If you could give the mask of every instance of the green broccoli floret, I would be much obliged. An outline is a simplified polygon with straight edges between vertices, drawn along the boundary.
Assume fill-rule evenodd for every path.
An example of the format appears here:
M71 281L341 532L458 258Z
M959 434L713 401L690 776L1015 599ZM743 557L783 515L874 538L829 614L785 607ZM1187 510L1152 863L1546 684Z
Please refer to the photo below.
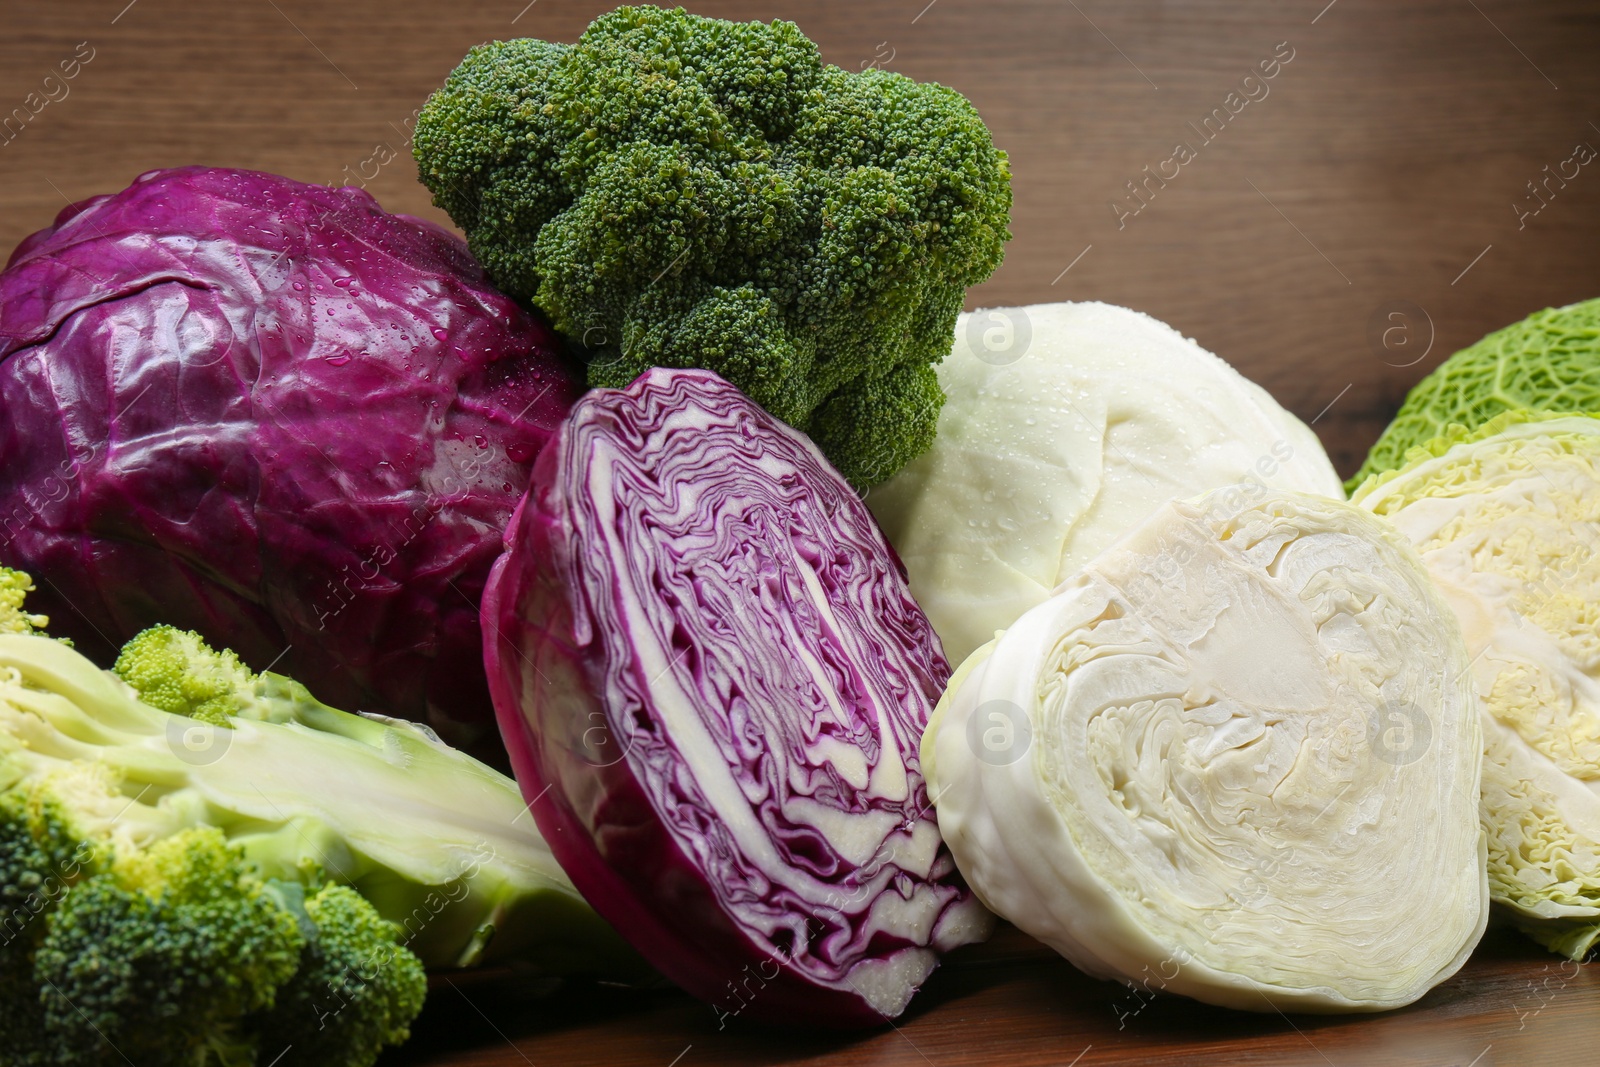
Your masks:
M303 902L303 916L316 935L309 938L295 978L278 990L275 1006L258 1021L259 1031L270 1036L261 1049L268 1062L278 1048L286 1051L283 1064L317 1065L346 1062L345 1049L351 1045L375 1050L404 1043L410 1037L410 1022L420 1013L426 993L426 975L416 955L396 945L395 926L379 917L369 902L349 887L328 885ZM299 885L288 885L283 890L300 890Z
M956 91L873 68L856 74L821 62L818 50L791 22L735 23L650 7L623 7L598 18L572 46L531 39L475 47L430 100L416 123L415 153L423 182L457 223L498 286L542 309L587 355L591 385L622 386L651 366L708 368L720 374L780 418L809 433L841 472L860 488L882 481L931 444L942 399L933 368L949 351L965 288L989 277L1002 259L1011 202L1008 165L973 106Z
M1392 422L1374 445L1361 469L1345 485L1353 493L1369 476L1404 466L1407 453L1444 433L1453 424L1473 431L1503 412L1518 410L1578 414L1600 411L1600 298L1559 308L1542 310L1515 324L1495 332L1451 356L1412 389Z
M0 1060L10 1067L47 1067L55 1062L45 1037L44 1003L32 973L32 960L46 929L45 917L70 888L86 875L93 855L74 839L55 803L35 800L31 790L11 788L11 778L19 773L4 756L16 744L0 734L0 829L0 1048L8 1054Z
M28 574L0 565L0 633L31 633L44 630L48 623L47 616L26 613L23 609L26 594L35 588Z
M196 633L158 625L136 635L122 649L112 670L137 691L142 701L164 711L219 726L250 709L254 692L254 675L232 651L216 652Z
M35 688L12 678L0 688L0 808L0 876L5 880L5 946L0 951L0 1048L18 1051L0 1063L45 1067L134 1063L178 1067L242 1067L273 1062L291 1033L306 1043L280 1063L362 1067L373 1063L384 1046L403 1040L427 990L419 960L399 944L400 930L353 890L329 886L302 908L303 885L268 882L220 826L188 825L204 813L204 803L180 790L153 804L148 797L166 778L159 757L141 756L131 738L107 751L108 760L90 759L67 738L50 736L52 726L80 735L118 717L109 703L90 715L59 690ZM311 1013L317 1002L338 997L345 964L382 959L384 967L363 969L364 988L377 991L334 1012ZM17 642L62 647L44 637L0 638L0 657L15 674ZM107 691L156 716L101 675ZM314 907L335 889L341 895L334 908Z
M60 903L37 950L33 970L44 999L44 1027L62 1061L77 1064L143 1064L253 1064L257 1036L246 1028L245 1016L273 1005L278 989L296 973L305 941L295 917L261 881L251 875L219 829L186 829L145 849L123 845L102 872L75 886Z
M292 679L250 671L192 634L164 629L136 637L118 660L119 679L58 641L37 634L0 634L0 1064L11 1067L118 1064L229 1067L270 1064L363 1067L406 1037L426 994L425 969L516 959L557 972L642 977L640 961L580 899L533 828L515 783L408 724L350 715L319 703ZM224 726L169 713L141 700L130 679L183 706L237 709Z

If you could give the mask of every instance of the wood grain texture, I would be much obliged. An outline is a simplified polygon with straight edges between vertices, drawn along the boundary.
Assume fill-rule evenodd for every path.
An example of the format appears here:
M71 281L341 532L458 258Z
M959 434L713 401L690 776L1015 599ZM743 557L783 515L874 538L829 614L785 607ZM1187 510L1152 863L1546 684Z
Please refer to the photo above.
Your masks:
M854 69L870 63L955 86L972 98L1013 160L1015 238L1000 272L970 295L969 306L1099 298L1152 312L1235 364L1317 428L1342 472L1351 472L1412 383L1452 351L1538 308L1600 295L1600 168L1591 166L1534 202L1529 190L1585 141L1600 147L1600 8L1584 0L1515 4L1505 0L1304 0L1231 3L1011 0L704 2L694 9L720 17L796 19L832 62ZM244 0L206 5L167 0L89 0L68 5L6 0L0 15L0 163L0 244L8 248L72 201L123 187L142 170L191 162L259 168L306 180L363 184L388 207L445 221L417 181L406 151L414 111L473 43L525 34L570 41L607 2L554 0L443 4L429 0ZM1247 1017L1161 997L1146 1007L1121 988L1089 980L1015 932L951 961L899 1029L853 1038L718 1029L710 1011L679 995L575 989L533 1003L502 986L441 986L401 1063L438 1065L993 1064L1155 1063L1552 1065L1600 1062L1600 972L1563 966L1509 934L1494 935L1462 974L1410 1010L1373 1018ZM1294 56L1207 144L1191 130L1283 44ZM1197 151L1133 216L1126 183L1158 169L1182 140ZM1375 345L1372 323L1403 307L1409 332ZM58 72L87 46L93 56L64 82Z
M1016 236L1000 272L970 295L969 306L1096 298L1126 304L1165 319L1258 380L1321 433L1341 472L1351 472L1414 380L1457 348L1536 309L1600 293L1600 168L1586 167L1521 226L1514 204L1534 205L1527 183L1546 178L1585 139L1600 147L1599 9L1584 0L1383 3L1379 0L1218 3L1008 0L705 2L695 9L728 18L795 18L835 64L854 69L869 63L954 85L975 101L1013 161ZM204 5L165 0L93 0L67 5L8 0L0 17L0 120L43 90L43 80L86 41L95 57L25 124L0 136L0 246L43 226L66 202L119 188L144 169L193 162L267 169L305 180L362 182L389 208L445 220L429 203L405 151L413 114L471 44L523 34L570 41L607 3L602 0L514 0L450 4L421 0L254 0ZM1295 56L1207 145L1190 131L1283 41ZM1170 157L1181 140L1198 153L1121 228L1111 204ZM1411 345L1385 351L1369 338L1374 317L1411 304Z
M534 1001L514 985L458 983L437 988L409 1046L384 1060L385 1067L483 1067L604 1065L612 1067L1159 1067L1589 1067L1600 1060L1600 970L1548 957L1511 930L1492 930L1464 971L1408 1009L1372 1016L1323 1016L1240 1013L1088 979L1047 949L1008 926L992 942L955 953L895 1026L862 1036L764 1029L731 1021L724 1028L711 1009L676 992L644 993L576 987Z

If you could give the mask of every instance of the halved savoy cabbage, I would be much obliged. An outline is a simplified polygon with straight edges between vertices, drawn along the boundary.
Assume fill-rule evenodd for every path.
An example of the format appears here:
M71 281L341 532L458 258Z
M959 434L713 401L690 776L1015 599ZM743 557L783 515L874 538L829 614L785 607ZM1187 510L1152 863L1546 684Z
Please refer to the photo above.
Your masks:
M1488 835L1489 877L1493 900L1510 908L1522 929L1553 950L1581 960L1600 939L1600 417L1510 412L1471 432L1461 427L1409 453L1404 467L1365 482L1352 499L1394 523L1411 540L1462 623L1478 689L1486 739L1482 817Z

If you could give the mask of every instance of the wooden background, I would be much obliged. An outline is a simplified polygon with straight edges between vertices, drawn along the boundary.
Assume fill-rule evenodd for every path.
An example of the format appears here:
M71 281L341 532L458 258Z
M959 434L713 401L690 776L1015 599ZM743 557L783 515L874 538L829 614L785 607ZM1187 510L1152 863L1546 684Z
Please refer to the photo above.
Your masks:
M1086 0L929 0L703 2L695 10L728 18L794 18L820 45L827 60L853 70L870 63L955 86L974 101L1012 161L1016 201L1009 257L991 281L971 292L970 306L1094 298L1128 305L1166 320L1256 379L1321 433L1341 473L1351 473L1411 384L1450 352L1534 310L1600 294L1600 166L1586 166L1563 188L1553 179L1539 214L1528 183L1547 179L1585 140L1600 149L1600 7L1584 0L1517 4L1502 0L1307 0L1222 3ZM407 146L413 114L469 47L490 38L533 35L570 42L607 3L554 0L439 3L434 0L246 0L207 4L162 0L81 0L72 4L0 0L0 119L20 105L85 41L94 58L0 148L0 247L44 226L67 201L120 188L145 169L193 162L263 169L308 181L363 183L388 208L445 220L416 181ZM1282 41L1294 52L1261 100L1251 103L1122 229L1110 204L1181 141ZM1407 316L1386 349L1369 335L1395 309Z
M1095 298L1129 305L1167 320L1262 383L1320 432L1342 474L1351 472L1412 383L1452 351L1539 308L1600 295L1600 165L1530 193L1584 142L1600 148L1600 6L1582 2L1313 0L1237 3L986 0L702 2L696 11L730 18L794 18L841 67L876 65L955 86L975 102L1013 162L1016 236L1001 271L971 295L969 306ZM26 109L0 138L0 244L8 248L73 200L120 188L145 169L192 163L261 168L309 181L363 184L388 208L443 219L415 179L406 144L414 111L473 43L527 34L569 42L606 3L553 0L438 3L431 0L84 1L69 4L0 0L0 119ZM712 1064L1077 1064L1171 1062L1470 1065L1600 1063L1600 979L1538 954L1510 935L1493 938L1464 974L1409 1011L1371 1020L1244 1017L1161 998L1145 1009L1118 987L1089 981L1015 933L948 966L900 1030L854 1039L717 1031L711 1013L680 996L573 989L532 1005L504 985L443 986L400 1064ZM1285 43L1294 56L1256 100L1120 228L1113 204L1147 165L1154 170L1251 69ZM77 59L75 78L59 80L60 64Z

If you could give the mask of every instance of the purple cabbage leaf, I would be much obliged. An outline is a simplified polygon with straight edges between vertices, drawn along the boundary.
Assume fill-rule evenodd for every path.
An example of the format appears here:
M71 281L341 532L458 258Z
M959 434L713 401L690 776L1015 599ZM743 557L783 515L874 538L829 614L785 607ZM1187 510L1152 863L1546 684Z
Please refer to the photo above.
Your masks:
M0 559L36 577L36 603L60 633L103 662L131 635L156 622L196 630L254 666L293 675L328 703L428 722L454 743L498 748L481 662L477 601L535 457L580 389L551 331L491 287L461 241L430 222L384 212L368 194L238 170L190 167L146 173L124 191L74 205L17 249L0 278Z

